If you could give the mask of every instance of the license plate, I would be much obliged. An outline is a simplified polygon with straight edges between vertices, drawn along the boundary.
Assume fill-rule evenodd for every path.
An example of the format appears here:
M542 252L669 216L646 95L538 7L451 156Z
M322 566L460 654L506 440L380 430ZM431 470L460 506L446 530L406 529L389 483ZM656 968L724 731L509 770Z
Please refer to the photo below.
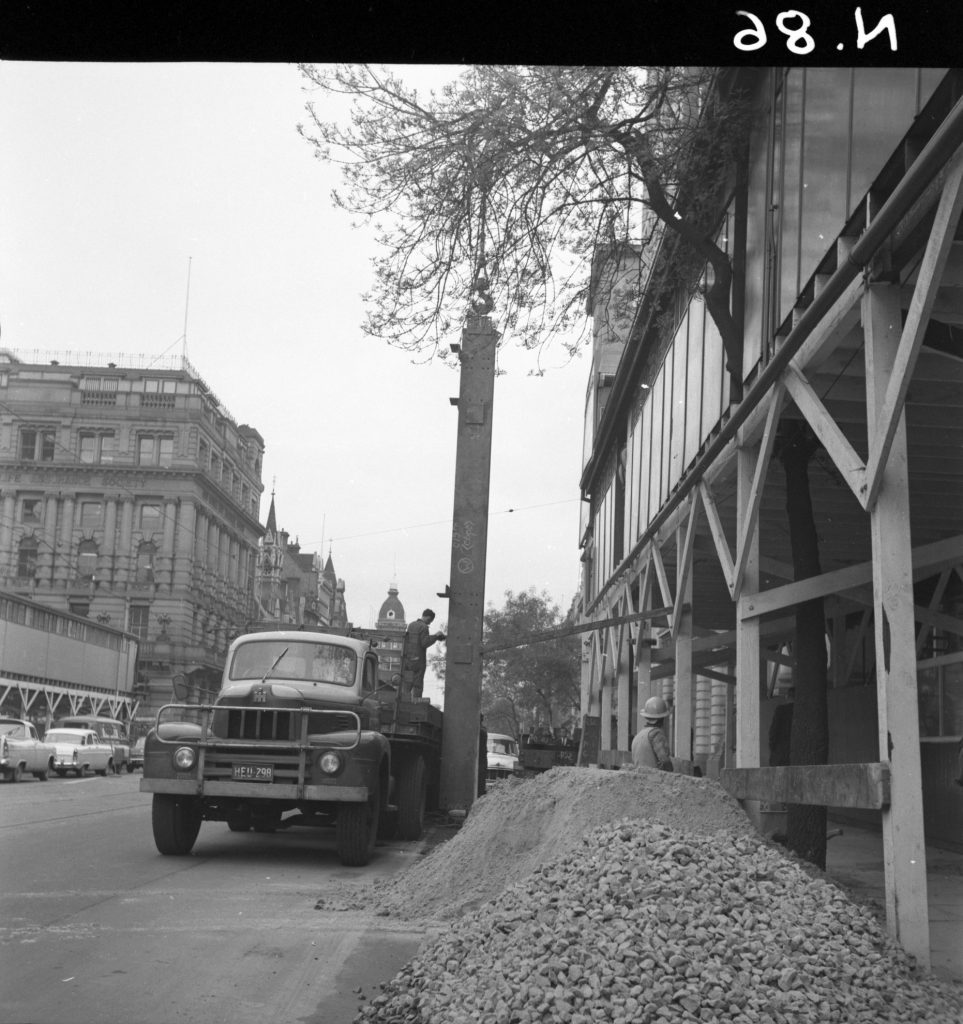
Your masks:
M232 776L234 780L240 781L263 782L268 783L273 782L273 765L236 764L232 766Z

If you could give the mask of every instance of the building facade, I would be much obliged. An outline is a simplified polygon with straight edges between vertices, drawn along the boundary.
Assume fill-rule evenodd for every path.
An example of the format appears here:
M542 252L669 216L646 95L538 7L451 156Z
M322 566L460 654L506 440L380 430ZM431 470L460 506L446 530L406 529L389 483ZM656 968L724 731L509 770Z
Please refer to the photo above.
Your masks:
M177 695L196 697L216 689L228 643L254 616L254 576L260 536L259 511L264 443L256 428L236 422L185 358L171 359L165 368L155 359L89 357L66 353L37 359L0 349L0 587L47 606L126 631L138 638L138 695L143 715Z
M380 608L374 629L362 628L354 628L353 633L361 638L372 640L377 646L379 678L382 683L390 683L400 677L402 669L402 661L406 623L404 607L398 596L399 592L396 584L392 582L389 587L387 596Z
M344 582L332 579L333 563L329 572L323 571L320 553L301 552L299 541L290 542L289 533L277 526L275 497L272 493L264 534L261 540L255 577L255 588L258 628L274 627L280 629L299 627L323 629L342 624L345 617Z
M798 609L818 598L825 611L830 733L827 778L869 782L870 795L822 789L810 801L880 822L886 853L888 918L893 935L925 962L928 949L924 842L960 843L963 813L951 783L953 750L963 731L963 537L959 515L963 502L963 276L959 225L963 196L963 83L959 71L931 68L725 68L726 84L748 90L754 111L747 161L720 202L715 239L732 261L731 311L741 334L742 358L730 374L720 333L703 300L709 274L688 290L649 269L631 327L620 337L607 333L597 346L587 393L582 525L582 621L608 623L587 634L581 711L599 717L603 757L625 759L646 698L661 694L674 705L670 726L675 756L726 775L754 811L777 798L765 738L783 681L795 669L792 650ZM813 441L808 477L819 558L818 570L800 576L793 564L787 515L789 482L779 453L804 434ZM644 263L657 269L675 235L663 231Z

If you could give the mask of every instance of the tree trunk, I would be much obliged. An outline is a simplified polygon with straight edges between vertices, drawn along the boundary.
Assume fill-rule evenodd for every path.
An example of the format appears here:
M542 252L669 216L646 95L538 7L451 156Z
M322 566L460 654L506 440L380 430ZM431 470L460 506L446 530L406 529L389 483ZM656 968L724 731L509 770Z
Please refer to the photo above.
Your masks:
M828 763L827 661L823 599L817 598L796 606L793 651L793 683L795 690L790 747L790 764L795 765L816 765ZM779 454L786 476L787 506L794 577L796 581L820 575L819 551L809 485L808 464L819 446L806 426L793 423L788 428L789 437L780 445ZM822 806L788 805L787 841L790 851L825 870L827 808Z

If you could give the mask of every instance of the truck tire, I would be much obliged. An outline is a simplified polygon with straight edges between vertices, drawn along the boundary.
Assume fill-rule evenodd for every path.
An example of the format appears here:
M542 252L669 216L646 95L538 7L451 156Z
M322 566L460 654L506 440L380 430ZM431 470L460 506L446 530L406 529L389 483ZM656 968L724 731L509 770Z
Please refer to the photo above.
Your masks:
M19 764L15 764L12 768L9 777L9 782L12 784L19 783L22 779L22 766Z
M194 799L177 795L155 793L153 797L152 810L152 825L155 844L159 852L164 855L182 856L189 854L196 840L202 820L199 807Z
M133 763L129 759L126 763L126 769L128 774L133 773L134 769Z
M421 838L423 831L426 802L426 768L424 758L420 754L402 765L398 782L398 836L403 840L416 840Z
M346 866L362 867L368 864L375 847L379 823L381 799L377 783L371 791L367 803L344 803L339 807L336 823L336 848L341 863Z
M51 758L45 767L40 771L34 773L35 777L40 781L47 781L50 773L53 769L53 761Z
M109 759L104 769L95 770L95 774L105 777L109 774L114 774L114 763L112 759Z

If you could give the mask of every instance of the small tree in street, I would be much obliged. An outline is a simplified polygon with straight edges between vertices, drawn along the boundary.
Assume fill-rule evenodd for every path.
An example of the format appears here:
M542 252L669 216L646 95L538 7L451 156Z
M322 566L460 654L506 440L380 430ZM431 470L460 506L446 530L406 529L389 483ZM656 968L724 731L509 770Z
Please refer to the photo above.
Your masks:
M485 656L482 685L482 706L489 732L506 732L518 738L523 732L546 731L569 731L577 725L580 699L580 667L581 647L577 634L535 643L529 642L534 635L573 624L571 614L565 615L548 595L531 589L517 593L507 590L504 605L499 608L489 605L484 618L483 648L492 648L512 645ZM443 679L445 663L441 655L432 655L432 668Z
M345 187L334 194L336 203L374 224L380 253L374 262L374 286L367 298L366 332L412 351L436 350L444 337L460 327L477 269L482 264L492 293L497 294L498 330L536 348L552 335L564 334L575 348L582 337L593 255L626 243L643 254L637 288L625 297L625 312L630 315L651 269L657 223L667 228L682 245L669 247L675 281L696 288L707 262L712 269L704 284L707 307L722 336L731 373L741 372L741 329L731 310L732 263L718 235L719 202L745 152L746 109L738 98L712 86L722 81L712 67L629 67L474 66L425 100L393 72L365 65L305 66L301 68L309 89L352 98L350 124L325 121L314 104L307 105L311 123L298 129L322 158L342 161Z

